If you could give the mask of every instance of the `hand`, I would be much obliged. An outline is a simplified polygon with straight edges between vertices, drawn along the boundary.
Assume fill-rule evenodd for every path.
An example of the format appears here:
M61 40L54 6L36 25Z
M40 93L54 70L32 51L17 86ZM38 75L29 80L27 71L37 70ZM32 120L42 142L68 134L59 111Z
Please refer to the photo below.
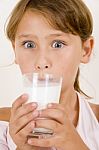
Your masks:
M47 147L53 147L53 145L56 149L67 150L88 150L87 146L84 143L80 137L71 121L69 120L68 115L64 109L61 105L62 104L53 104L49 106L48 109L42 110L39 117L43 117L48 119L41 119L36 120L36 127L40 127L52 129L54 132L53 136L48 138L44 137L44 138L37 139L33 138L34 139L29 139L28 142L30 145L42 147L44 146Z
M39 116L39 112L36 110L37 106L37 104L35 103L27 103L26 105L26 102L28 98L29 97L25 94L21 96L12 104L11 115L9 126L9 132L13 140L17 146L18 148L16 149L25 150L33 150L33 149L37 150L35 146L32 146L27 143L27 138L29 134L30 133L32 132L34 127L35 127L35 119Z

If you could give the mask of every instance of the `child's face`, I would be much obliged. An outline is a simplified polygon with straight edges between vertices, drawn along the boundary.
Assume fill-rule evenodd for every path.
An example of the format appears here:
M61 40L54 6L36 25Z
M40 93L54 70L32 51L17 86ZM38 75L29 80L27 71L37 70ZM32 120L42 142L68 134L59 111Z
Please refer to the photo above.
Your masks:
M78 68L82 55L82 43L80 38L81 37L70 34L65 33L59 30L57 30L53 28L49 25L47 21L42 15L28 11L24 16L19 24L15 39L15 43L13 43L15 51L16 59L16 61L19 65L22 72L23 73L32 72L33 70L56 74L63 76L64 80L64 84L65 88L68 87L73 86L73 84Z

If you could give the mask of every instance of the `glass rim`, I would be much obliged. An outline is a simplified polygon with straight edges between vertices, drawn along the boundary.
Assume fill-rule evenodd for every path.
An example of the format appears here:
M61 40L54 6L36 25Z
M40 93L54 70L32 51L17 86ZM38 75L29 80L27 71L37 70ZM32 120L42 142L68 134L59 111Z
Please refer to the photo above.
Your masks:
M21 75L24 77L33 75L31 76L36 77L45 77L49 79L51 78L54 79L58 79L62 80L64 78L61 76L59 76L52 73L48 73L44 72L46 73L41 72L43 73L35 72L28 72L30 73L25 73Z

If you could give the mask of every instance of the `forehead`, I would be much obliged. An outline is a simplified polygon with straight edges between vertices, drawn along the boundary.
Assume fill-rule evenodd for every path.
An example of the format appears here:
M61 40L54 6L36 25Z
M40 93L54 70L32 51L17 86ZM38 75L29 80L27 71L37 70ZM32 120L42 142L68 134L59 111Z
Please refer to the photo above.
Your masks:
M43 15L38 12L26 11L21 20L18 26L17 30L17 34L22 34L24 32L28 32L28 34L35 33L33 34L37 33L41 33L41 32L45 33L46 30L46 34L50 32L52 33L50 34L58 34L56 35L66 34L60 30L55 29L48 21Z
M27 27L33 25L34 26L38 26L39 24L39 26L40 28L40 26L42 23L44 27L47 26L50 28L52 28L52 27L49 23L47 19L41 14L38 12L34 12L29 10L25 12L19 24L18 23L18 28L21 27ZM39 29L38 27L38 31Z
M63 32L63 31L55 29L53 26L51 26L47 19L41 14L39 12L27 11L26 12L20 22L17 29L16 38L30 38L41 39L45 39L43 38L48 39L57 37L60 38L64 38L65 40L74 41L75 41L76 38L79 38L80 41L80 37L76 35L76 36L72 34Z

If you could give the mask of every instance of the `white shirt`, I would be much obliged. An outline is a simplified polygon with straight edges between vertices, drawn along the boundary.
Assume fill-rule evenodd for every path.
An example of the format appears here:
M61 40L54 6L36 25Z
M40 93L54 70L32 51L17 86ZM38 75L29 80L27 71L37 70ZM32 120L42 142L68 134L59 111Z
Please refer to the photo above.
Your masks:
M7 140L7 134L8 122L0 121L0 150L9 150ZM14 150L14 149L13 148L13 150Z
M81 137L85 143L89 148L91 150L99 150L99 123L89 104L88 102L89 101L84 98L86 97L81 96L78 92L79 106L79 115L78 124L76 128Z
M79 116L78 123L76 129L77 131L80 135L82 139L88 147L91 150L99 150L99 124L97 119L96 118L96 117L93 112L88 102L85 98L86 97L81 96L78 92L79 106ZM9 130L8 128L9 124L8 122L0 121L0 150L15 150L16 148L16 146L12 140L9 134ZM52 148L53 150L56 148Z

